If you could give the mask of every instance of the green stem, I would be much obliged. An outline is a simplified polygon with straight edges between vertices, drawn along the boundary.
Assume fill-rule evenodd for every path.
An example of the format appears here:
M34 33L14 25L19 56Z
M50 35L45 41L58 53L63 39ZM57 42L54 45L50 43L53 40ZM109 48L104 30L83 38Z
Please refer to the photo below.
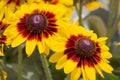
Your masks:
M50 73L49 67L46 56L45 54L41 54L40 56L42 63L45 73L47 80L53 80L52 78L51 71Z
M112 23L115 10L116 6L116 1L118 0L113 0L115 1L112 0L112 5L111 3L110 10L109 9L110 13L108 19L108 23L107 28L108 26L108 32L111 28Z
M70 74L68 74L65 80L70 80Z
M109 40L108 38L108 43L106 44L110 45L110 42L116 30L117 30L118 24L120 20L120 16L116 19L115 23L111 29L109 35L108 33Z
M82 10L83 4L83 0L80 0L79 11L79 15L78 13L79 19L79 25L83 25L82 22Z
M18 48L18 80L22 80L22 47L20 45Z
M110 10L111 11L109 16L108 23L108 29L107 34L108 38L107 45L110 46L110 43L113 36L117 28L117 26L119 22L120 17L117 17L117 18L113 26L114 27L110 27L112 26L113 17L115 12L115 8L118 7L119 3L118 5L119 1L118 3L119 0L116 0L112 2ZM117 16L118 16L118 15L117 14Z
M75 8L77 13L78 16L79 14L79 8L78 10L77 4L75 4Z

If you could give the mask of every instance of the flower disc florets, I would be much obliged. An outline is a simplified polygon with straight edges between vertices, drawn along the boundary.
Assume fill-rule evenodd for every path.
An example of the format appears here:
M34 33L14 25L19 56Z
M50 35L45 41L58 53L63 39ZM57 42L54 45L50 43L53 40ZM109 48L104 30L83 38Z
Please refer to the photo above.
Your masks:
M28 29L36 31L35 30L39 31L38 30L41 32L47 27L47 20L45 16L41 14L37 13L30 15L27 20L26 23L26 24L28 28Z
M79 54L85 56L89 57L90 56L91 56L95 53L96 49L96 47L93 41L89 39L85 38L81 38L77 40L75 44L75 47Z

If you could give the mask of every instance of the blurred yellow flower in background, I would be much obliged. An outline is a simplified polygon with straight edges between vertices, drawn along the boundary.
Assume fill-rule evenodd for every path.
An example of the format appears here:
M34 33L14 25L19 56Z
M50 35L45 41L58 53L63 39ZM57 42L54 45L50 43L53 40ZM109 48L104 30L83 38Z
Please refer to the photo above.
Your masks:
M0 75L0 80L2 80L4 79L5 80L6 80L7 76L7 73L4 71L1 73L0 74L2 74L3 75L3 79L2 78L2 76Z
M84 5L88 11L91 11L104 6L103 5L101 2L97 1L90 1L92 2L88 2L84 4Z

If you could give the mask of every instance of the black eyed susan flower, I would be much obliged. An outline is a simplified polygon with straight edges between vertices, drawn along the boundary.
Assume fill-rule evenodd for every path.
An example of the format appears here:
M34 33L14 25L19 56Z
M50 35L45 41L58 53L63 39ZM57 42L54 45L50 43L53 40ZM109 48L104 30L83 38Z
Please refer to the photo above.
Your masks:
M50 48L56 52L56 53L51 56L49 60L50 62L57 63L56 65L56 69L61 69L63 68L65 73L67 74L71 72L71 77L70 75L71 80L78 80L81 75L83 76L84 80L96 80L96 71L102 77L104 77L102 73L102 69L104 72L111 73L112 73L113 68L109 65L109 61L107 59L111 58L112 56L110 52L109 53L109 48L105 45L105 41L107 38L105 37L97 38L97 35L91 31L87 31L82 27L81 27L74 25L65 25L64 23L64 25L67 29L65 31L62 35L64 34L64 37L59 37L55 39L57 41L54 41L53 47ZM68 26L69 28L66 27Z
M58 29L59 27L60 29L60 18L62 18L62 13L64 13L64 9L61 11L58 6L51 5L42 3L36 4L37 3L33 3L31 4L25 4L20 7L20 9L15 12L15 16L13 16L13 23L11 23L11 25L5 30L4 35L9 36L7 37L11 39L11 45L12 47L16 47L25 42L26 44L26 49L25 47L27 55L30 56L34 50L37 44L37 46L40 53L46 52L44 53L48 54L49 50L48 46L49 47L51 43L51 42L56 35L57 35Z

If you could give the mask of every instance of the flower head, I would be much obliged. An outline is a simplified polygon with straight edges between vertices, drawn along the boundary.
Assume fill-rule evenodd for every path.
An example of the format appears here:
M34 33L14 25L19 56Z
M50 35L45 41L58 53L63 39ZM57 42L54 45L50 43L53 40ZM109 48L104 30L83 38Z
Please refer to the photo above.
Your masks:
M20 9L15 12L15 16L13 16L14 20L11 24L6 30L4 34L10 38L11 38L11 45L12 47L16 47L25 42L26 42L26 52L28 56L30 56L34 50L37 44L38 49L40 53L46 52L47 55L48 53L48 49L49 51L48 47L51 43L52 39L57 35L58 29L60 27L59 22L60 20L58 19L62 18L62 12L64 12L64 9L63 10L63 11L62 11L58 9L59 7L52 5L41 3L38 4L34 3L32 4L25 4L20 7Z
M111 73L113 69L108 63L110 62L107 59L112 57L111 53L109 52L109 48L105 45L105 41L107 38L105 37L97 38L97 35L91 31L87 31L82 27L74 25L70 25L66 25L64 24L67 29L65 31L67 32L64 32L64 37L61 38L61 37L56 38L54 42L53 47L50 48L56 52L56 53L51 56L49 60L51 62L57 62L56 67L56 69L60 69L64 68L64 72L67 74L71 72L71 80L78 80L82 73L84 80L95 80L96 78L96 74L94 73L98 72L103 78L102 70L108 73ZM68 28L67 26L68 26L70 27ZM57 47L54 47L55 46Z

